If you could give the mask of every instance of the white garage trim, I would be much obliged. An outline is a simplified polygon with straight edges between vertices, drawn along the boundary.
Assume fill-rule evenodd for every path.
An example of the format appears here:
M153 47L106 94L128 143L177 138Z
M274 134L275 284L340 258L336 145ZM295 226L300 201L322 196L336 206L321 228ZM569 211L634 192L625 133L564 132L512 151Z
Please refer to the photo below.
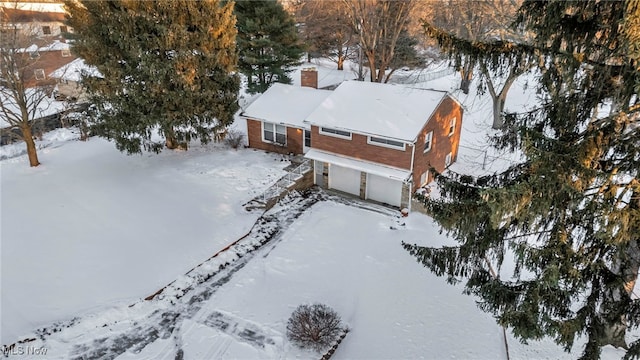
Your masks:
M367 199L376 201L399 207L401 204L402 188L403 182L401 181L379 176L372 174L367 174L366 189L366 195Z
M372 174L396 180L403 181L408 180L411 174L410 170L388 166L377 163L362 160L342 155L332 153L315 149L310 149L305 155L305 157L311 159L365 172L365 173Z

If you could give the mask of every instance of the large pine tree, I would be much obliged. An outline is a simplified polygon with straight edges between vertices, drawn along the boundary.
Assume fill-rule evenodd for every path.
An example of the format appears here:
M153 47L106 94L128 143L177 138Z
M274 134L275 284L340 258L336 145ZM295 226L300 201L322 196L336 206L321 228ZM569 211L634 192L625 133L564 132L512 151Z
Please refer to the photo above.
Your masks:
M288 74L294 66L299 65L304 50L302 43L299 39L293 17L285 11L282 5L276 0L243 0L235 3L235 11L238 21L239 70L247 77L249 93L261 93L267 90L273 82L292 83Z
M586 340L582 358L598 358L604 345L626 348L628 357L640 356L640 341L627 342L627 329L640 326L640 300L633 293L640 265L640 132L638 87L640 83L638 56L640 22L638 1L524 1L516 25L533 32L536 36L533 45L470 42L443 36L437 37L444 47L456 49L463 55L492 64L538 59L540 107L527 113L507 115L502 133L493 139L494 146L503 149L519 149L524 155L524 160L501 173L476 178L451 172L437 176L442 196L428 202L428 208L445 231L458 241L459 247L431 248L405 244L405 248L432 272L453 282L465 279L465 291L478 297L480 308L494 315L499 324L510 328L514 335L522 340L550 337L569 352L578 336ZM511 268L513 262L516 268L511 272L501 267Z
M68 23L74 28L76 35L73 49L87 64L95 66L104 77L84 77L83 82L92 102L92 131L114 141L119 150L137 154L143 149L159 152L165 144L169 148L186 148L188 142L195 138L207 143L214 134L230 124L237 109L237 96L239 89L239 78L234 72L237 64L235 18L233 14L233 2L223 5L217 0L95 1L67 1Z

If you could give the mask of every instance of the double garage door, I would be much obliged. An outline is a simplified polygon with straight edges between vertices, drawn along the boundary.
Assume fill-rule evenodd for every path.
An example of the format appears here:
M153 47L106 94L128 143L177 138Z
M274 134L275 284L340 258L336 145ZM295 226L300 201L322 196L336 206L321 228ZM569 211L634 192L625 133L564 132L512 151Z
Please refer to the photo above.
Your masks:
M395 206L400 206L402 189L402 182L400 181L372 174L367 174L366 183L366 198L372 200ZM335 165L331 164L329 168L329 188L360 196L361 171Z

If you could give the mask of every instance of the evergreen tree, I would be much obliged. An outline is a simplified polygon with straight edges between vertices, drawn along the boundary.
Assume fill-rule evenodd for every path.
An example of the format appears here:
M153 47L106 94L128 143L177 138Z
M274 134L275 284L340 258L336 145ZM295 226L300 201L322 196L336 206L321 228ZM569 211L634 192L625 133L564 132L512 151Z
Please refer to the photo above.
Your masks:
M242 73L247 76L248 84L248 92L253 93L261 93L267 90L272 83L277 82L289 84L291 80L287 74L292 71L292 67L300 64L304 49L298 37L295 23L292 16L286 12L277 0L248 0L246 1L238 1L235 5L235 11L238 21L238 32L239 68Z
M84 77L83 82L93 106L91 113L92 131L104 137L114 140L119 150L135 154L143 149L159 152L164 145L153 137L156 130L168 148L185 148L190 140L197 139L206 144L212 136L233 122L233 116L238 108L237 99L239 80L234 72L237 62L235 43L236 34L232 3L221 5L218 0L195 1L179 0L135 1L115 0L111 1L67 1L68 24L75 29L76 37L73 49L87 64L95 66L104 77Z
M453 282L466 278L465 292L479 297L479 308L494 315L500 325L509 327L515 336L523 340L551 337L568 352L579 335L586 340L582 358L598 358L604 345L627 348L626 357L640 357L640 340L627 344L626 330L640 326L640 301L632 294L640 265L640 132L638 87L640 80L638 53L640 42L637 34L640 10L637 0L568 2L535 0L522 3L516 24L535 33L533 46L496 42L472 43L443 37L438 39L443 45L456 47L461 54L492 64L538 59L540 106L535 110L520 114L508 114L502 133L491 140L498 149L519 149L524 155L524 160L501 173L476 178L451 172L437 177L442 196L427 202L428 209L446 232L459 242L455 247L433 248L404 244L405 248L432 272ZM512 261L516 264L513 273L501 268ZM505 257L514 258L505 263Z

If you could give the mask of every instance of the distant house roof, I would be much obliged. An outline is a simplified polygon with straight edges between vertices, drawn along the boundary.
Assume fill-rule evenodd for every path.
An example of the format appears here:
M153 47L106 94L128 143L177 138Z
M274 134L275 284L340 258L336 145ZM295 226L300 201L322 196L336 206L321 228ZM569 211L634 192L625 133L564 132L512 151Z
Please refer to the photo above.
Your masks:
M278 83L274 83L271 87L243 111L241 115L245 117L260 120L285 124L301 128L307 127L303 120L327 98L333 92L328 90L318 90L313 88L290 85Z
M101 73L94 66L90 66L85 63L84 59L78 58L71 62L55 70L49 74L49 77L63 80L79 82L81 79L82 74L87 74L87 75L101 78L103 77Z
M405 86L355 81L345 81L339 86L306 118L305 122L314 125L340 129L372 135L377 135L409 142L413 142L424 125L447 94L445 91L414 88Z
M13 23L47 22L65 22L65 13L61 12L52 12L36 11L20 9L8 7L2 7L0 12L4 20Z
M38 44L33 44L26 48L20 49L16 49L16 52L19 53L27 52L29 53L37 51L38 52L54 51L69 50L70 46L69 44L58 40L53 40L41 46L37 45Z

